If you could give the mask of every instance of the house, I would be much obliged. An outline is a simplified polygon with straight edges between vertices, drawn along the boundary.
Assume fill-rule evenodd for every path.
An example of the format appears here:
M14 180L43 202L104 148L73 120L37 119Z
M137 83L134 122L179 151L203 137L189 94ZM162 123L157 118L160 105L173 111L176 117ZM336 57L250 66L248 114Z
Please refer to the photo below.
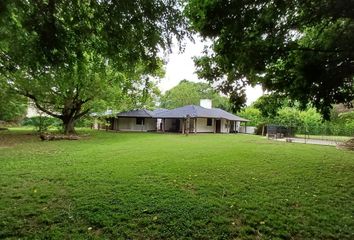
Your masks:
M157 131L164 132L195 133L233 133L240 132L242 122L245 130L248 120L237 116L221 109L211 107L211 100L204 99L200 102L202 106L190 105L170 110L164 109L159 109L152 111L144 109L122 112L113 117L107 118L110 130L123 131Z
M187 132L198 133L226 133L239 132L241 122L246 124L249 120L239 117L223 110L218 108L207 108L200 106L194 105L190 105L182 107L178 108L161 112L155 115L155 117L162 119L161 130L163 132L179 132L183 133Z

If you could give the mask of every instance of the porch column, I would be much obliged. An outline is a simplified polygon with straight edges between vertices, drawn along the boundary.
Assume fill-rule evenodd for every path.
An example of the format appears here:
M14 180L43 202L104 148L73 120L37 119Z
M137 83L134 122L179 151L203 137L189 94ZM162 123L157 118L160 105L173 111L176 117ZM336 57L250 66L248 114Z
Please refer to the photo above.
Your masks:
M182 124L181 123L182 127L182 134L184 134L185 130L185 123L184 119L182 119L180 120Z
M247 133L247 122L245 122L245 132L243 133Z
M194 121L194 133L197 133L197 118L195 118Z
M214 133L216 133L216 119L213 119L212 123L214 124Z
M164 117L162 120L162 131L165 132L165 124L166 122Z
M120 131L120 129L119 118L117 118L117 130Z

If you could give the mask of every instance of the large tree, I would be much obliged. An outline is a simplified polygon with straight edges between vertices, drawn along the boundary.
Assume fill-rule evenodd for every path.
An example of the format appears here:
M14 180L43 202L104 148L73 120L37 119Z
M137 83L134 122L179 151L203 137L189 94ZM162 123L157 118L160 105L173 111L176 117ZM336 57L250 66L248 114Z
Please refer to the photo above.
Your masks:
M197 83L186 80L182 80L178 85L167 91L161 98L161 102L160 107L170 109L180 107L187 105L199 105L201 99L211 99L213 107L221 108L225 110L229 110L229 102L227 97L222 96L209 85L207 83L203 83L199 82Z
M265 89L282 93L301 102L304 107L309 101L328 118L332 103L344 103L349 105L354 98L353 76L354 72L354 2L350 0L342 0L338 1L328 0L317 1L311 0L270 1L266 0L240 0L236 1L222 0L190 0L185 11L191 22L193 29L200 33L202 37L212 40L213 44L205 50L205 55L196 59L199 76L213 82L217 81L225 92L233 92L236 100L243 101L244 97L244 85L261 83Z
M161 67L161 61L158 56L160 50L169 48L173 36L180 40L185 34L185 25L178 0L153 0L149 1L141 0L133 1L127 0L115 1L101 0L74 1L58 0L30 0L26 1L18 0L4 1L0 5L0 73L2 77L11 88L21 94L31 99L38 108L49 115L61 119L63 123L65 133L74 133L74 125L77 120L88 113L98 104L104 104L111 107L116 107L132 94L131 86L142 82L147 87L151 86L143 79L151 75L156 75Z

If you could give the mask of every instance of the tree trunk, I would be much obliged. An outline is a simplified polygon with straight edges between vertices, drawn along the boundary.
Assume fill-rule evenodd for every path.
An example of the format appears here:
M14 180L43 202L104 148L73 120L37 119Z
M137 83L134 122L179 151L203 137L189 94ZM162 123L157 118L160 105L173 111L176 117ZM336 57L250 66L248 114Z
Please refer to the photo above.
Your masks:
M72 117L70 118L65 118L61 121L63 121L64 133L64 134L69 135L69 134L73 134L77 133L75 131L74 125L75 127L75 121Z

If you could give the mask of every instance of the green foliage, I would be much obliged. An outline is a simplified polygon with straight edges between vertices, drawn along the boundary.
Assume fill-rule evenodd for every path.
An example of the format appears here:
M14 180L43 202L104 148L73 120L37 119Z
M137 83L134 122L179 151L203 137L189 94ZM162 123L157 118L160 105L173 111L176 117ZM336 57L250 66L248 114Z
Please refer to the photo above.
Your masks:
M286 107L279 109L279 110L275 119L275 123L276 122L279 124L287 127L296 128L302 125L302 120L300 117L300 111L297 109L295 108Z
M254 107L247 107L238 112L237 115L246 119L251 120L251 121L247 123L247 125L252 126L257 126L263 123L265 123L265 119L262 115L260 110Z
M3 121L17 121L24 117L26 113L27 107L27 102L26 98L23 97L18 95L13 92L10 91L8 87L0 85L0 120Z
M166 1L161 0L147 1L142 0L136 1L73 1L35 0L25 1L15 0L2 3L0 18L0 71L1 79L19 93L32 99L38 108L47 114L62 120L65 128L66 133L74 131L75 122L93 110L118 109L122 109L133 104L145 104L150 101L149 96L152 86L150 80L146 80L153 76L161 76L161 60L157 53L162 49L169 49L173 35L179 40L186 34L184 17L181 12L181 7L178 0ZM139 99L133 102L128 99ZM139 97L140 91L145 92Z
M252 105L255 108L259 109L259 110L261 114L264 118L274 118L277 116L279 108L286 106L288 101L285 97L275 93L271 93L273 94L266 94L257 99Z
M157 84L156 80L155 80L148 76L142 77L140 82L138 81L133 84L130 88L129 92L129 96L125 100L125 105L124 110L139 109L154 109L156 106L158 102L161 95L161 92L158 87ZM112 109L111 106L110 109ZM115 109L117 108L112 108Z
M332 132L341 132L341 135L350 136L354 136L354 109L345 107L343 104L337 104L339 105L334 105L334 106L331 112L331 120L329 125L328 123L328 126L327 131Z
M22 123L20 124L23 126L32 126L38 132L43 132L47 131L51 128L53 128L60 129L61 125L61 124L60 120L52 117L44 116L38 116L34 117L28 118L23 119Z
M296 103L291 104L288 100L284 98L280 98L273 94L265 95L261 97L250 107L245 108L237 114L238 115L251 120L250 125L254 126L258 126L264 124L277 124L292 128L295 130L297 129L302 132L308 132L312 131L313 133L324 124L322 116L313 108L309 107L304 110L300 110Z
M324 121L324 120L321 114L317 112L315 108L308 107L307 109L301 110L297 107L292 107L284 106L277 111L274 117L265 118L264 122L270 124L277 124L292 128L295 132L300 134L323 135L329 135L350 136L354 136L354 118L352 118L352 111L342 115L337 118L330 121Z
M170 109L180 107L187 105L199 105L201 99L211 99L213 107L220 108L226 110L230 110L230 106L227 98L222 96L215 90L209 85L205 83L197 83L191 82L187 80L182 80L179 84L170 90L165 93L161 98L161 102L160 107Z
M352 152L338 150L333 147L284 143L244 134L201 134L186 136L173 134L109 133L102 131L84 131L91 136L78 141L41 142L38 137L10 129L9 133L0 133L0 154L1 183L0 200L0 238L57 239L316 239L330 239L353 240L354 220L351 216L354 211L354 156Z
M330 110L333 103L341 103L350 104L354 97L354 89L353 85L354 73L353 63L354 59L354 47L352 43L354 38L354 2L349 0L335 1L330 0L316 1L269 1L265 0L253 1L236 1L222 0L218 1L202 0L189 0L185 11L191 22L193 29L203 37L209 39L213 42L211 46L205 50L204 56L196 59L197 72L200 77L220 84L226 92L238 92L234 100L239 102L246 101L242 92L245 85L260 83L265 89L285 95L300 102L302 107L306 107L309 102L321 112L325 119L329 119Z
M85 128L91 128L93 123L94 123L94 118L89 116L85 116L84 118L79 119L76 123L76 127Z
M321 115L313 108L309 108L305 111L301 111L299 115L300 115L299 118L301 119L302 125L307 131L311 131L311 129L315 129L320 127L323 123L323 119Z
M238 114L252 120L254 119L258 121L251 123L256 125L264 123L267 124L277 124L286 126L291 128L298 133L302 134L323 135L331 135L354 136L354 119L353 110L348 108L343 105L335 105L331 113L331 121L325 121L323 117L315 108L308 106L303 110L298 101L293 102L290 99L275 93L264 95L253 103L251 108L255 108L259 110L262 117L261 121L258 120L258 117L251 114L247 117L241 112Z

